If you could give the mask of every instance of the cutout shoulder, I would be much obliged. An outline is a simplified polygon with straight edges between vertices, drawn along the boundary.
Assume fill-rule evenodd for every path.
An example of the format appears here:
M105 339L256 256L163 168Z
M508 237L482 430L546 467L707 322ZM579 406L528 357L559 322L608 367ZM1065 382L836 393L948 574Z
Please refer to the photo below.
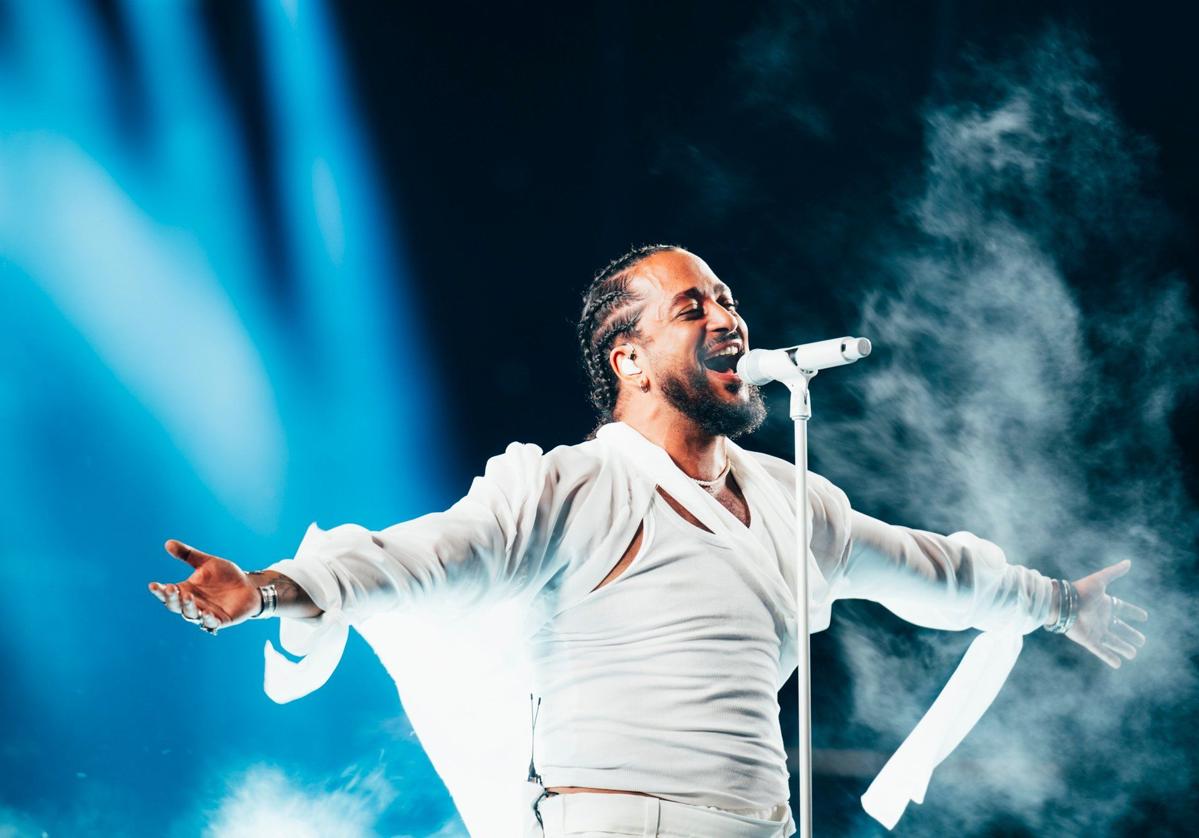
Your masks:
M642 545L645 526L645 522L641 521L633 538L621 558L601 581L592 589L592 593L606 586L623 574L632 563L638 554Z

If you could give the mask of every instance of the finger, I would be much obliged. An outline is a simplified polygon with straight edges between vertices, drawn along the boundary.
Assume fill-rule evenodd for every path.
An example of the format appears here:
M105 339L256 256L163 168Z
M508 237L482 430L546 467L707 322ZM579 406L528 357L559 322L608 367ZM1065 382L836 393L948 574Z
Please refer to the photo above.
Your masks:
M1148 619L1148 613L1144 610L1126 601L1120 600L1116 610L1117 616L1123 619L1133 619L1144 622Z
M215 636L218 629L222 627L222 621L212 613L202 609L199 613L199 617L195 624L208 633Z
M163 590L163 586L156 582L151 582L148 587L150 592L161 602L166 603L166 595Z
M175 557L182 560L197 569L209 560L216 557L195 549L175 539L169 539L163 544L166 551Z
M185 603L182 615L188 622L203 623L205 615L211 615L214 621L213 625L217 626L221 625L221 615L224 613L199 597L193 597L189 603Z
M1143 634L1122 621L1117 619L1113 623L1111 629L1111 633L1134 646L1141 647L1145 645L1146 639Z
M1126 658L1132 660L1136 655L1136 648L1131 644L1113 635L1109 634L1102 641L1104 645Z
M1109 584L1116 579L1126 574L1131 567L1131 559L1126 559L1122 561L1112 565L1097 572L1104 585Z
M218 627L229 624L230 619L226 611L213 603L205 599L202 595L195 593L193 596L193 601L196 607L197 621L202 621L205 615L209 615L215 621L212 625Z
M187 620L199 620L199 610L193 596L189 594L185 594L182 599L181 613Z
M180 597L180 592L178 586L173 584L169 584L163 589L166 597L164 603L168 609L174 613L180 613L181 608Z
M1113 669L1119 669L1121 664L1121 658L1105 646L1101 646L1091 651Z

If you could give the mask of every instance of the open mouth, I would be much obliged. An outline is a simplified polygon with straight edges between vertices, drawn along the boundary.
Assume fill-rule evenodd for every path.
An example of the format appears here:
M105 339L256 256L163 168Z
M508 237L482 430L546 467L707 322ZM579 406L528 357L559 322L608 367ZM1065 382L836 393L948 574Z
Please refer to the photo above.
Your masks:
M710 355L702 360L703 365L718 378L722 380L739 380L736 371L737 364L744 353L740 347L731 346Z

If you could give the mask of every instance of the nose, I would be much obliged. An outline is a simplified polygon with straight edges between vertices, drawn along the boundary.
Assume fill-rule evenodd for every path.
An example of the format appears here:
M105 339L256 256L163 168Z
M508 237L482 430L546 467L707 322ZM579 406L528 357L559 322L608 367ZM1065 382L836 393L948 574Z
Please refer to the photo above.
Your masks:
M716 331L736 331L739 327L739 320L737 316L719 303L713 300L708 319L709 327Z

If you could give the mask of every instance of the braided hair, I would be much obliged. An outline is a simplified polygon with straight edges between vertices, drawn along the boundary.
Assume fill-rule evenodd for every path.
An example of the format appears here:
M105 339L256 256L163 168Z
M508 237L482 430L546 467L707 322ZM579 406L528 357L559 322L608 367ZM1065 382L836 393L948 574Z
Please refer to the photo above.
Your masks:
M632 305L641 299L631 288L632 270L643 260L657 252L683 249L675 245L653 244L636 247L612 261L596 274L583 296L583 307L577 326L577 332L582 364L590 385L589 398L598 415L598 424L588 437L592 438L601 426L612 421L618 393L618 380L607 359L612 346L621 338L640 338L639 326L640 310Z

